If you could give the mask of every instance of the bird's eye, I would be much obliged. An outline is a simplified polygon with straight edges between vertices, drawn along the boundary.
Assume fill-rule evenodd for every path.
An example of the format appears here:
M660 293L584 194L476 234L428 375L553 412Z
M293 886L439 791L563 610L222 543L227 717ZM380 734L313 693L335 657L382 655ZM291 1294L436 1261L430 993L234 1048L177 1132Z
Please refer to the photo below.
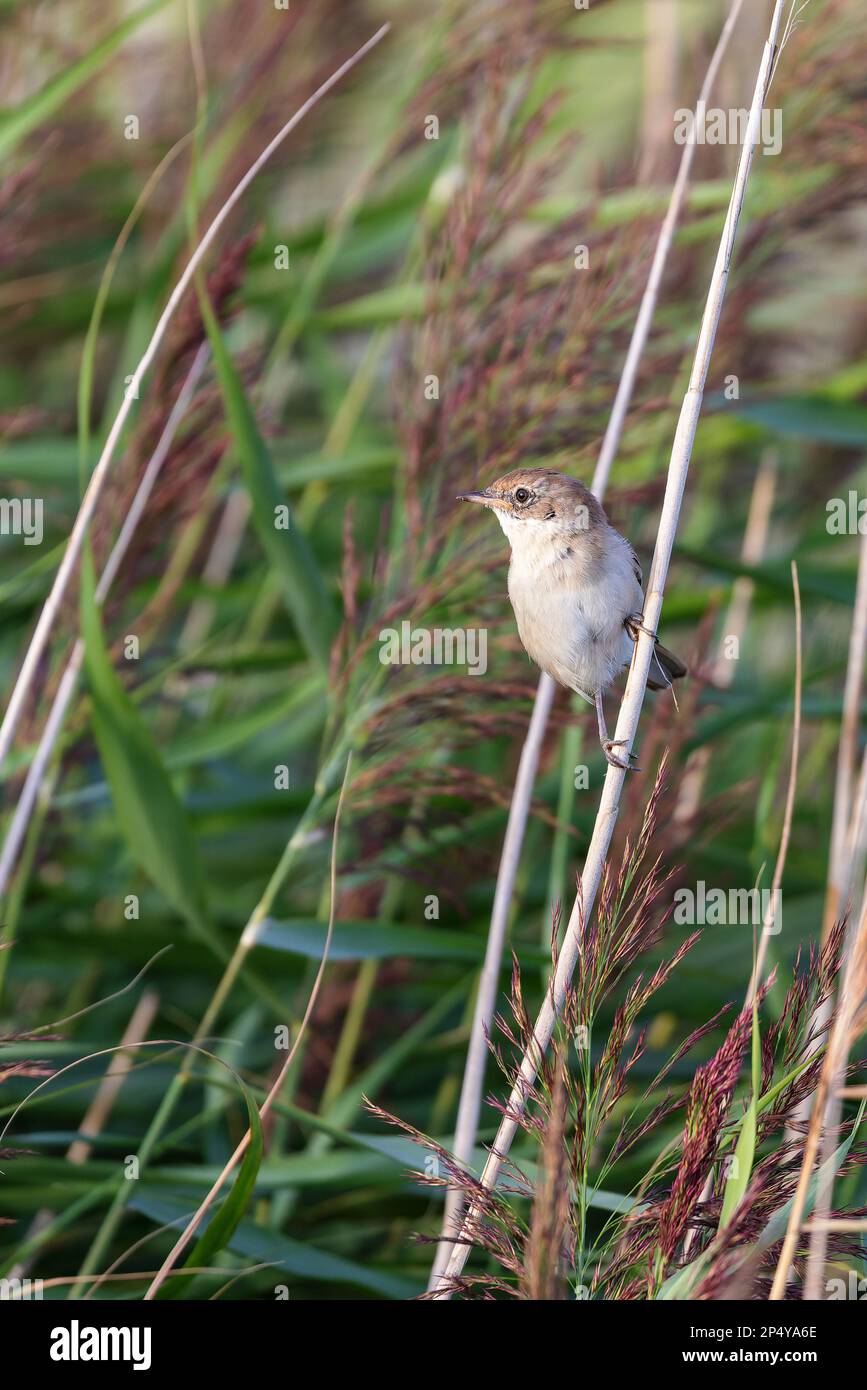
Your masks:
M525 503L528 501L530 494L528 489L521 487L516 490L514 495L517 502L521 504Z

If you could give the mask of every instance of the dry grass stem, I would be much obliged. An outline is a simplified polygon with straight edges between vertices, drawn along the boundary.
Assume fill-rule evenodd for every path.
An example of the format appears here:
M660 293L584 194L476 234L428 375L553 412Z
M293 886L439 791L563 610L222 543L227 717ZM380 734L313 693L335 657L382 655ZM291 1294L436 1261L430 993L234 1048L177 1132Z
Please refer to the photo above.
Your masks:
M867 533L860 536L858 573L843 700L843 711L837 761L827 888L823 917L823 940L846 908L851 882L847 882L847 868L851 863L847 842L852 820L852 792L855 775L861 695L865 660L867 653Z
M60 681L42 734L16 805L0 854L0 898L6 892L46 773L76 690L85 654L85 641L79 636L76 640ZM189 407L209 357L209 347L204 343L198 350L151 457L145 469L134 497L96 587L94 598L98 607L103 604L119 571L131 541L144 513L159 474L168 456L177 431Z
M771 1302L785 1299L789 1273L799 1242L809 1191L823 1139L830 1158L836 1131L829 1108L844 1076L850 1047L856 1030L856 1020L863 1007L867 966L867 902L854 929L849 929L835 1012L821 1074L814 1097L799 1178L770 1295ZM826 1231L814 1231L805 1283L804 1298L817 1299L824 1268ZM820 1210L816 1217L821 1221L826 1213Z

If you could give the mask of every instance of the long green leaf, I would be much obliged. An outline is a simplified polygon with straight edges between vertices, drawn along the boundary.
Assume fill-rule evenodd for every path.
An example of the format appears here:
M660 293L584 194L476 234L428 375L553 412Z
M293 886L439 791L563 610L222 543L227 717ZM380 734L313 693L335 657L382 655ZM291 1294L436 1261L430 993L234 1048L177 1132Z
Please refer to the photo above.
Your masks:
M413 1297L422 1290L409 1280L376 1269L369 1264L362 1265L336 1255L290 1239L278 1233L263 1230L249 1222L242 1222L231 1236L230 1247L234 1252L257 1262L269 1262L275 1265L275 1283L281 1282L278 1274L281 1270L303 1280L343 1284L362 1288L386 1298L405 1299ZM165 1197L142 1186L132 1197L129 1205L157 1223L182 1226L189 1217L189 1204L177 1197Z
M218 1254L228 1246L243 1217L253 1192L261 1164L264 1149L262 1129L258 1109L245 1087L244 1091L251 1139L228 1196L191 1249L185 1262L184 1268L199 1268L210 1265ZM190 1281L179 1278L168 1279L161 1287L160 1297L176 1297L188 1287L194 1276L190 1275Z
M859 447L867 443L867 407L861 404L839 401L821 397L773 397L762 400L742 401L731 407L733 412L750 421L758 423L777 433L799 437L834 445Z
M482 937L436 928L424 929L374 922L342 922L335 925L329 956L332 961L387 959L404 956L416 959L466 961L480 961L484 951L484 941ZM320 959L325 932L322 923L312 920L277 921L267 918L257 934L256 945L289 952L314 960ZM519 952L521 959L535 962L550 961L550 953L541 948L521 944ZM502 968L511 969L507 961Z
M164 769L156 743L126 693L111 664L103 633L99 611L93 599L92 565L88 557L82 568L82 627L86 644L86 664L93 704L93 728L118 821L133 858L187 922L203 934L210 937L205 886L197 845L185 812Z
M265 552L280 582L284 600L308 652L322 667L327 667L332 639L336 628L336 617L311 548L289 514L285 495L281 491L269 452L258 430L252 410L227 348L218 322L203 295L201 302L228 421L252 504L254 522ZM276 523L278 515L289 517L288 524L279 528Z

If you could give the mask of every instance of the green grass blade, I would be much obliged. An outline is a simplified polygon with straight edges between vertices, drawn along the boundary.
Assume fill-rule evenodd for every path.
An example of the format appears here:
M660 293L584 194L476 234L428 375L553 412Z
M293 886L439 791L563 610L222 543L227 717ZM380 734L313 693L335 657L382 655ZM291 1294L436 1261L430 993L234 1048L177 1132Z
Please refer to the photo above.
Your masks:
M251 1138L228 1196L188 1254L183 1267L193 1269L210 1265L221 1251L228 1247L243 1217L255 1186L262 1160L264 1148L262 1128L258 1110L248 1091L244 1088ZM189 1280L178 1278L169 1279L161 1287L158 1297L173 1298L188 1288L194 1276L190 1275Z
M19 142L33 130L53 116L83 84L93 77L131 34L144 22L167 4L167 0L152 0L106 36L78 61L72 64L16 106L0 114L0 158L6 158Z
M82 568L82 627L86 644L86 664L93 704L93 728L118 821L133 858L186 921L197 931L209 935L206 891L196 843L185 812L164 769L158 747L116 675L106 647L99 612L93 600L92 568L89 559Z
M422 1290L409 1280L377 1269L369 1264L363 1265L307 1244L292 1240L278 1233L263 1230L249 1222L241 1222L231 1237L230 1244L232 1251L252 1261L274 1263L275 1284L282 1282L279 1272L289 1273L298 1279L354 1286L386 1298L405 1299L413 1297ZM172 1223L181 1227L189 1217L189 1203L178 1197L164 1195L146 1189L134 1194L130 1206L158 1224Z
M258 430L250 404L233 364L220 328L207 302L203 298L202 305L228 421L252 503L254 522L265 552L280 582L286 606L310 655L323 667L327 666L332 638L336 629L336 617L310 546L290 516L288 526L276 529L277 508L287 508L286 499L280 489L269 452Z
M398 956L431 960L478 961L484 953L484 938L444 929L430 930L378 922L342 922L335 925L329 956L332 961L390 959ZM290 952L312 960L320 960L325 931L322 923L314 920L276 921L268 918L257 933L257 946ZM550 952L521 945L521 959L550 960ZM511 968L508 962L503 968Z
M762 425L776 433L839 446L861 447L867 442L867 408L862 404L838 401L825 398L824 397L770 397L762 400L744 401L733 407L735 413L745 419Z
M860 1129L867 1106L867 1102L862 1101L848 1136L816 1171L811 1177L801 1219L806 1220L812 1212L820 1182L825 1180L829 1175L836 1174L847 1156ZM784 1237L794 1199L793 1197L774 1213L759 1237L755 1248L761 1251L774 1245Z

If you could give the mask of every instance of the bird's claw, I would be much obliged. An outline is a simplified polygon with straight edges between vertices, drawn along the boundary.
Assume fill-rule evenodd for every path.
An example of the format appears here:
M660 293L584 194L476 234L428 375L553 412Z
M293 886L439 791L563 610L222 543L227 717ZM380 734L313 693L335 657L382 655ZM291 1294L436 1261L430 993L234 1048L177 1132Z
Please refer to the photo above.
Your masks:
M643 632L655 641L657 640L657 633L650 630L644 624L644 612L636 614L631 614L624 621L624 625L629 635L635 643L637 641L639 632Z
M625 746L626 740L606 740L602 745L602 749L607 761L610 765L626 771L642 771L633 761L637 755L630 751L626 753L626 762L613 753L614 748Z

